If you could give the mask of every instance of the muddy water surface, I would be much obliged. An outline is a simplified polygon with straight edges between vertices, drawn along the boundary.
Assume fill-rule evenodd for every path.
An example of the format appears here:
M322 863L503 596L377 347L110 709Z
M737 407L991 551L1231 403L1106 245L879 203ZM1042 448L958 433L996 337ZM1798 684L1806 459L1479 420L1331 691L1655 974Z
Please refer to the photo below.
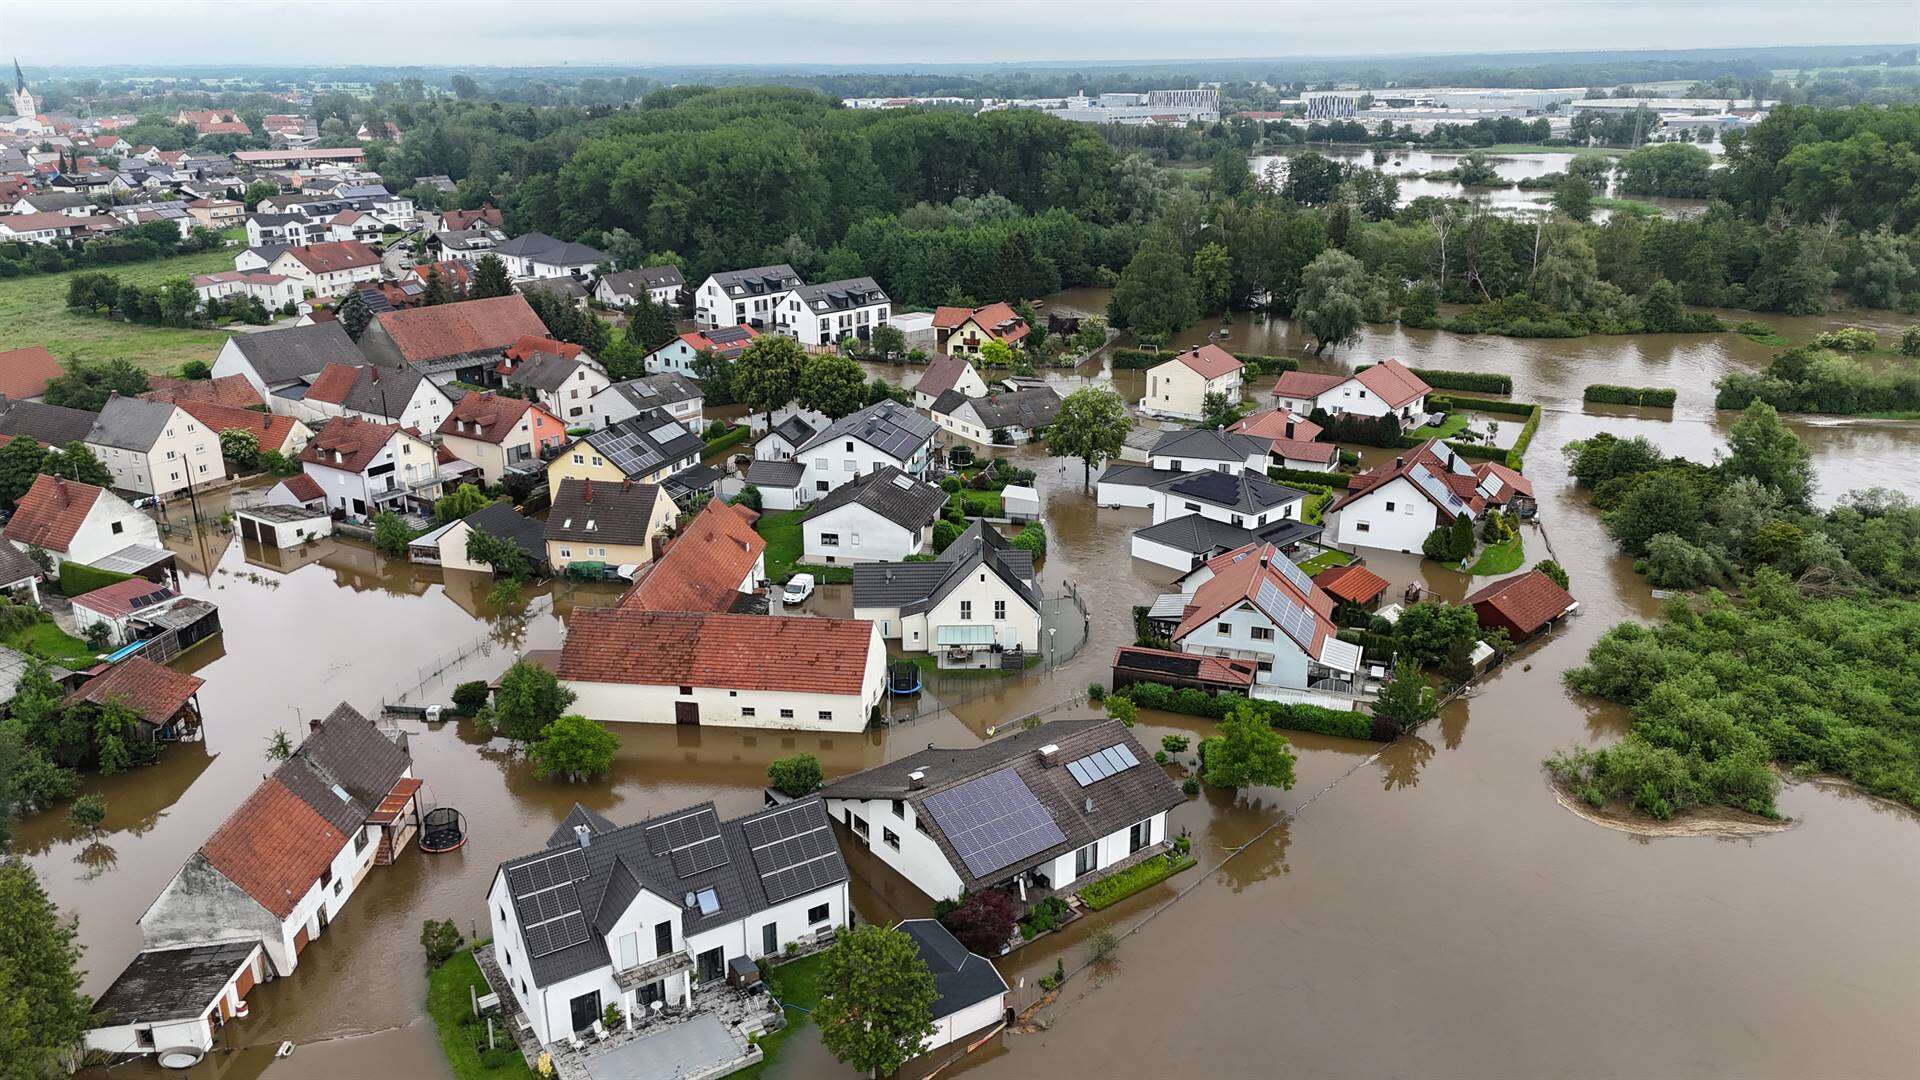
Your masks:
M1641 840L1587 823L1554 804L1538 762L1558 747L1608 742L1626 728L1618 709L1567 695L1558 678L1611 623L1655 615L1656 605L1570 485L1557 447L1601 430L1648 435L1668 451L1710 458L1728 422L1710 410L1713 378L1764 363L1770 352L1731 335L1534 342L1390 331L1313 365L1331 370L1391 355L1420 366L1505 371L1548 410L1527 459L1547 532L1528 557L1552 553L1570 572L1583 612L1417 735L1387 747L1301 735L1294 789L1205 795L1174 812L1175 826L1190 831L1203 867L1025 948L1001 962L1023 1006L1058 958L1076 968L1095 926L1137 927L1112 964L1077 975L1049 1011L1050 1031L1011 1038L961 1067L984 1075L1272 1075L1278 1063L1304 1075L1568 1076L1902 1076L1918 1058L1920 835L1910 817L1820 787L1792 787L1780 800L1796 827L1754 840ZM858 737L626 726L613 781L581 788L539 782L508 749L457 723L406 726L431 800L466 812L473 841L451 856L408 855L373 874L293 976L255 991L250 1020L229 1029L240 1051L198 1068L203 1076L445 1075L421 1006L420 921L433 916L481 925L483 894L497 861L536 848L574 799L622 822L709 797L729 816L753 809L767 761L804 749L838 776L933 743L959 745L1036 708L1086 716L1073 700L1131 636L1129 608L1157 594L1171 574L1127 555L1141 511L1096 510L1080 488L1080 467L1025 447L1014 455L1037 471L1052 542L1042 579L1050 595L1072 580L1090 599L1090 642L1058 671L1007 684L941 688L954 707ZM100 991L139 946L136 919L176 868L267 771L266 738L344 700L368 711L403 692L441 701L454 681L497 674L518 647L552 647L574 605L607 602L604 589L535 598L528 617L489 609L484 580L392 563L348 542L285 555L181 539L199 567L186 589L222 605L225 638L181 660L205 678L206 744L173 748L158 767L89 785L109 796L107 829L82 838L50 818L23 823L20 842L59 903L81 916L90 991ZM1821 468L1823 500L1874 482L1912 490L1920 426L1795 420ZM1680 386L1672 420L1641 410L1588 410L1578 396L1590 381ZM879 875L862 875L855 902L873 920L918 912L923 901ZM1466 591L1467 578L1409 558L1369 558L1398 587L1414 579L1450 597ZM804 1033L769 1070L780 1078L847 1075ZM1242 319L1231 327L1239 350L1297 353L1292 327ZM1136 732L1152 748L1165 733L1207 734L1208 721L1148 713ZM1052 376L1064 386L1108 376L1096 369ZM301 1048L276 1063L269 1050L285 1038ZM1800 319L1782 327L1798 341L1816 325ZM1145 921L1181 888L1180 902Z

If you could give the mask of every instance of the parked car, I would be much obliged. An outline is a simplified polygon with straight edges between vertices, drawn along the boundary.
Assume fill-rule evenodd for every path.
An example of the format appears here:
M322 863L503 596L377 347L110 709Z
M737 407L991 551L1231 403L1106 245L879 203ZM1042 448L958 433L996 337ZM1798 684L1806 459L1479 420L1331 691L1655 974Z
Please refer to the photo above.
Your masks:
M813 575L806 573L800 573L792 576L785 586L782 599L784 605L791 606L801 604L812 595L816 584Z

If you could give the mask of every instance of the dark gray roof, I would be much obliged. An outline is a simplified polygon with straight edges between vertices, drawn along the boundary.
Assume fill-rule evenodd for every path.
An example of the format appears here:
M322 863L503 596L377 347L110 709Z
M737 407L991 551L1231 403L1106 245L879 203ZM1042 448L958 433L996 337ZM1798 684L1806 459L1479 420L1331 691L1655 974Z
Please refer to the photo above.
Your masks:
M665 478L661 484L678 504L684 505L688 497L697 493L711 493L718 481L726 474L722 469L711 465L696 463Z
M461 230L448 230L435 233L435 239L443 249L464 251L469 249L478 250L494 250L493 241L498 232L490 227Z
M1224 433L1209 429L1192 429L1166 432L1153 447L1151 453L1155 456L1176 456L1183 459L1243 462L1256 455L1266 453L1270 444L1269 440L1244 435Z
M606 389L617 394L638 409L650 409L704 397L704 389L696 382L678 373L664 373L636 378L613 384Z
M844 437L857 439L900 461L907 461L918 448L929 441L938 428L932 419L899 402L890 399L875 404L831 423L798 449L804 452Z
M1235 474L1218 471L1204 471L1188 474L1153 485L1156 489L1181 498L1196 500L1240 512L1258 514L1307 497L1305 492L1274 483L1250 472Z
M1188 514L1137 530L1134 536L1165 546L1195 554L1205 554L1216 551L1229 551L1253 542L1254 534L1249 530L1197 514Z
M0 587L31 578L46 578L46 573L23 552L11 543L0 543Z
M408 751L344 702L336 707L275 771L275 777L331 824L349 835L363 825L411 764Z
M745 477L747 483L762 488L786 489L796 487L800 484L804 475L804 466L796 461L754 459L750 464Z
M527 258L544 264L564 266L603 262L607 258L602 252L583 244L563 241L541 232L531 232L500 243L494 250L500 254Z
M568 358L549 353L536 352L533 356L516 367L506 378L507 382L549 392L558 391L578 368L592 366L580 357Z
M316 375L330 362L367 366L368 360L337 320L303 326L294 326L234 335L230 340L248 360L262 381L271 387Z
M991 429L1020 429L1030 431L1050 425L1058 414L1063 399L1049 386L1040 386L995 394L972 400L973 409L984 425Z
M347 409L392 420L400 420L422 381L430 381L423 373L412 368L392 369L366 365L359 369L341 404Z
M581 439L630 477L647 475L664 466L698 454L704 445L700 436L658 410L648 410Z
M1123 724L1111 719L1057 720L970 748L929 748L827 784L818 795L823 798L871 799L898 798L908 801L967 888L990 886L1185 802L1181 790ZM973 874L953 847L938 819L923 806L927 798L1004 768L1011 768L1063 834L1065 840L983 875ZM1086 786L1080 785L1065 766L1081 757L1124 743L1139 763ZM1053 766L1043 765L1038 750L1050 744L1058 747ZM908 774L918 770L924 774L924 787L914 788Z
M255 939L171 949L140 951L94 1004L92 1024L100 1027L196 1018L206 1012L226 985L259 946Z
M950 388L940 393L928 406L931 413L951 416L961 406L972 398L956 388Z
M794 413L771 428L770 434L776 434L796 449L806 444L817 432L813 425L803 417Z
M937 486L920 481L894 466L888 466L843 484L818 501L808 516L816 517L834 509L851 504L859 505L910 531L917 531L931 525L948 499L947 493Z
M602 279L615 293L636 296L645 290L683 285L684 281L679 268L670 265L629 270L606 275Z
M515 290L523 295L532 292L549 292L574 300L579 300L588 296L587 286L582 282L569 276L539 278L518 282L514 286Z
M563 479L552 497L552 504L544 529L543 539L585 543L645 546L650 541L649 526L660 490L656 485Z
M290 249L292 245L284 244L264 244L248 248L249 253L254 254L270 266L281 254Z
M99 415L83 410L34 402L13 402L0 399L0 434L16 437L26 437L51 446L61 446L72 441L86 441Z
M1180 471L1155 469L1148 465L1113 463L1108 466L1097 479L1097 483L1108 483L1130 486L1149 487L1187 475Z
M85 440L90 443L145 453L151 450L175 416L177 408L174 404L115 396L107 400Z
M973 1005L1005 993L1010 987L989 960L968 950L938 920L924 918L902 921L897 928L912 937L922 960L934 977L938 996L931 1006L931 1015L936 1019L949 1016Z
M468 526L498 538L512 540L536 565L543 564L546 559L544 539L546 525L539 520L526 517L517 512L510 501L500 500L462 519Z
M89 205L91 200L86 195L76 192L42 191L20 196L19 201L26 201L36 212L54 212Z
M788 264L773 265L712 274L712 280L731 295L757 296L788 290L799 286L803 281Z
M1323 531L1323 526L1290 518L1286 518L1255 530L1253 535L1258 542L1269 543L1284 548L1299 541L1318 537Z
M888 296L871 277L861 277L799 287L794 291L799 300L815 312L832 312L850 310L860 307L888 303Z
M977 519L931 562L871 563L853 565L854 607L898 607L903 615L930 609L982 566L998 576L1036 611L1041 603L1033 582L1032 552L1015 546Z
M576 802L566 816L550 835L547 842L549 848L567 844L576 844L577 835L574 830L576 826L586 825L594 832L609 832L617 828L610 820Z
M576 806L545 850L502 863L496 873L508 876L508 892L513 895L515 870L539 864L561 872L555 883L570 881L581 919L590 927L610 927L641 889L681 907L682 934L688 937L735 922L783 901L845 882L848 876L820 800L810 797L728 821L719 821L711 801L615 828L599 816ZM543 986L613 964L602 933L587 933L579 942L526 958L534 985ZM704 821L704 831L692 834L720 837L704 861L694 862L663 848L660 831L649 835L649 827L685 819ZM807 835L813 871L797 893L778 876L784 866L771 861L778 853L780 838ZM712 889L719 905L711 914L685 904L685 897ZM527 926L543 921L515 896L513 904L524 940ZM589 842L582 848L571 826L587 824Z

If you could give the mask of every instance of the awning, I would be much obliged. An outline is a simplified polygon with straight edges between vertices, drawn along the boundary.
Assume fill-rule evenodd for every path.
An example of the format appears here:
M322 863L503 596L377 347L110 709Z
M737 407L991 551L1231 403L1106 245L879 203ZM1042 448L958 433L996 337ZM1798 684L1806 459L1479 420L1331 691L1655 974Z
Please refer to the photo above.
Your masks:
M1184 615L1185 610L1191 601L1189 594L1176 593L1159 595L1148 611L1148 619L1168 620L1179 621Z
M937 626L935 642L939 646L990 646L996 639L994 626L983 624L956 624Z
M396 821L407 804L423 785L423 781L417 778L404 777L396 782L392 790L381 802L369 817L369 823L383 825Z
M151 568L171 563L175 558L174 553L165 548L135 544L130 545L97 560L90 565L96 569L135 576L144 576Z
M1357 672L1361 665L1363 649L1359 646L1330 636L1323 641L1319 659L1321 664L1333 670L1350 673Z

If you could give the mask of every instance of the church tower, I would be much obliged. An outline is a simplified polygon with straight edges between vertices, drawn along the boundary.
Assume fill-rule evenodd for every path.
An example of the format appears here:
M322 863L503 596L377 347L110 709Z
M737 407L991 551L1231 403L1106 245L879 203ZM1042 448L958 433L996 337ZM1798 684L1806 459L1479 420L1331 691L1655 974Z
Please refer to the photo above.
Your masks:
M38 115L38 106L35 98L27 89L23 74L16 57L14 61L15 73L15 85L12 95L12 108L15 115L23 117L32 117Z

